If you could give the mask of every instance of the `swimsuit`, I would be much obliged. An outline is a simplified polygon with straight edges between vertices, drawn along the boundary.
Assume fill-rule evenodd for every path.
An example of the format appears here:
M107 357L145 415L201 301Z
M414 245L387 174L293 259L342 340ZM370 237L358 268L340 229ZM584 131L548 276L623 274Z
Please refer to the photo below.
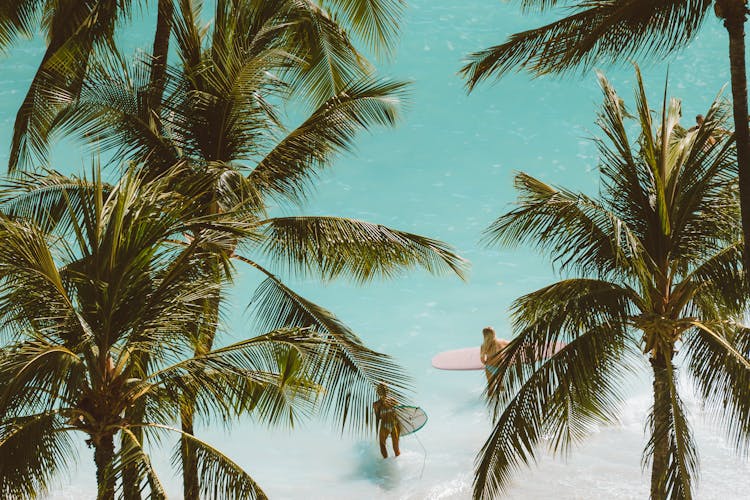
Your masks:
M386 406L384 405L379 413L381 423L380 424L381 429L385 430L390 433L396 431L394 432L398 432L399 428L398 421L395 409L391 406Z

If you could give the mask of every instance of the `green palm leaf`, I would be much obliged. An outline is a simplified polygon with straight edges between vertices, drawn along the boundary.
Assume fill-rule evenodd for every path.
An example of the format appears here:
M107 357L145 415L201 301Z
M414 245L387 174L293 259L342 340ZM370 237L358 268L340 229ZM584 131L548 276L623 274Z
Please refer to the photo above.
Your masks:
M307 0L285 2L283 17L294 23L295 30L288 32L288 50L302 58L304 65L294 68L290 72L293 87L315 107L342 92L350 82L359 80L372 71L369 64L353 45L348 35L329 13L322 9L314 2Z
M697 451L676 381L678 348L684 355L699 397L713 410L741 452L747 446L748 382L748 337L737 325L747 306L747 280L743 269L734 143L725 127L727 111L720 99L712 104L703 125L686 130L679 125L681 103L664 95L660 126L655 125L642 80L636 66L636 113L630 114L607 79L599 75L605 101L597 119L606 139L598 140L602 189L598 200L547 185L527 175L516 175L520 206L499 218L487 231L487 242L504 244L533 243L572 276L515 300L512 311L515 337L506 348L488 388L496 414L495 427L477 459L474 495L482 498L498 496L509 483L515 470L533 460L544 434L554 451L565 451L585 436L591 424L616 420L618 402L622 400L623 377L641 365L631 363L640 350L652 367L654 404L649 417L649 439L642 462L651 464L651 498L691 498L698 469ZM546 362L542 360L560 340L570 343ZM629 120L635 121L640 135L632 142L628 136ZM547 7L555 3L529 1L528 5Z
M713 418L717 420L726 431L731 442L740 450L745 448L750 438L750 404L746 393L750 385L750 366L747 361L748 334L744 327L731 325L719 325L713 328L698 328L691 333L686 341L685 350L688 354L687 367L699 395L704 401ZM717 330L724 334L717 338ZM724 337L728 342L722 341Z
M197 457L201 488L201 498L214 499L232 498L254 500L263 500L268 498L255 481L234 462L215 448L195 437L172 427L156 424L146 424L146 427L156 430L167 431L178 434L185 439ZM179 452L174 455L173 462L176 467L181 464Z
M321 403L323 412L341 422L342 428L348 426L356 431L365 431L373 422L371 404L376 399L375 388L378 383L385 382L391 387L395 398L404 400L403 391L407 386L408 378L390 357L367 348L356 335L330 312L298 295L270 274L267 279L258 287L252 300L252 306L260 328L268 330L284 325L310 328L327 340L328 344L309 362L313 363L311 379L326 389Z
M128 466L135 466L137 476L136 487L139 493L145 495L149 494L149 498L157 500L163 500L167 498L164 488L156 472L153 468L149 457L145 452L140 442L132 430L125 428L121 430L124 438L122 448L119 453L119 462L112 472L116 476L120 476Z
M36 0L22 0L24 1L6 2L0 6L0 53L7 51L9 46L13 44L19 37L31 37L38 21L38 6Z
M515 179L516 188L521 192L519 207L497 219L485 232L485 241L489 244L503 244L514 245L532 241L539 249L551 252L556 263L564 270L570 267L585 273L601 269L603 273L633 274L633 268L642 265L639 261L642 250L642 244L638 237L616 213L585 195L552 187L524 173L518 173Z
M170 139L170 132L159 113L152 109L150 101L143 97L152 91L150 84L151 63L141 60L129 64L116 55L106 58L100 57L90 65L79 94L72 95L58 89L56 98L62 106L51 126L53 133L74 137L89 144L98 151L113 151L112 163L119 164L126 160L141 162L148 161L152 168L162 173L178 161L180 154Z
M164 398L168 396L177 406L183 398L194 400L199 413L207 416L217 414L224 419L233 418L246 410L267 424L292 423L300 416L306 417L310 415L321 388L311 380L311 372L316 365L307 358L315 359L319 350L326 347L326 342L304 330L294 329L279 329L182 361L151 374L141 383L131 386L130 397L134 400L143 396Z
M673 0L656 3L645 0L605 0L594 2L582 1L577 3L572 14L560 20L538 28L511 35L505 43L469 55L467 64L462 68L462 73L467 79L470 90L478 83L492 75L502 75L514 69L525 69L537 74L565 71L579 66L590 68L595 62L610 62L623 59L635 59L638 54L646 53L663 57L684 46L691 41L697 32L711 4L712 0ZM557 2L545 2L544 7L552 7Z
M350 26L352 31L364 40L368 47L376 51L390 55L394 50L400 29L399 25L406 3L402 0L334 0L328 3L335 13L333 18L342 19Z
M0 393L0 413L8 418L12 416L21 416L40 408L50 408L74 405L77 394L88 385L82 361L77 354L60 345L52 345L38 341L7 345L7 352L3 354L0 366L0 379L2 386Z
M0 211L12 218L30 221L46 232L51 232L60 226L59 233L65 234L70 228L70 217L80 217L83 205L91 202L91 195L94 188L94 183L74 177L69 177L53 171L43 171L39 173L22 173L6 180L4 184L0 189L0 195L3 200L0 204ZM110 185L104 188L111 189Z
M41 413L28 415L11 419L4 418L0 419L0 453L4 458L0 463L0 495L6 498L35 499L41 493L49 492L55 484L56 477L70 472L71 458L76 456L72 440L65 431L65 426L59 411L53 410Z
M327 280L348 275L358 282L363 283L376 278L391 278L410 268L419 266L434 274L452 272L463 278L467 263L445 244L429 238L390 229L384 226L357 220L331 217L287 217L269 219L261 223L266 237L262 249L265 256L282 265L288 270L302 275L313 274Z
M616 421L617 411L623 400L622 381L628 370L622 362L626 352L631 349L626 334L606 327L586 332L573 340L531 374L518 388L508 387L510 396L477 458L474 491L474 498L496 498L509 483L515 470L535 460L537 446L547 432L552 434L550 445L554 451L565 451L589 434L592 424ZM495 380L500 381L512 370L521 371L523 367L518 356L514 362L506 355Z
M78 94L90 61L95 51L100 50L114 52L114 33L116 26L130 15L130 2L73 2L66 1L47 6L42 17L44 26L50 38L43 59L17 114L11 145L9 171L24 167L37 159L46 163L48 140L56 115L60 109L60 104L54 97L59 88L74 96ZM25 1L26 7L24 24L28 25L37 6L32 7ZM0 22L6 19L0 10ZM12 18L20 12L10 12Z
M359 130L366 130L374 125L394 126L398 117L398 104L403 98L405 83L364 79L350 84L335 96L325 101L300 125L279 142L256 166L248 176L249 180L261 190L279 194L294 200L303 199L319 169L328 167L337 154L352 149L354 136Z

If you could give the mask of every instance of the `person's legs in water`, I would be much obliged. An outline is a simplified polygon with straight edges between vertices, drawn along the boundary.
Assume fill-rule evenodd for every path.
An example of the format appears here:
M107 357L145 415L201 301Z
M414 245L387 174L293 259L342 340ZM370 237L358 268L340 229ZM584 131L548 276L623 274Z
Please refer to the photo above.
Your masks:
M399 442L399 431L398 429L394 429L391 433L392 444L395 456L397 457L400 455Z
M384 459L388 457L386 446L386 441L389 434L389 430L381 426L379 430L379 442L381 454Z

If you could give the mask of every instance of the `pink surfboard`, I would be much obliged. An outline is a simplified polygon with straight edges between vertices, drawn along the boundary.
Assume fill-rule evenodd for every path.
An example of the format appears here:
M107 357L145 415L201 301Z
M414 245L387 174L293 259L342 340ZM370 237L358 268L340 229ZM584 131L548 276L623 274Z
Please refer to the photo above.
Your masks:
M477 346L441 352L432 358L432 366L438 369L445 370L480 370L484 369L484 365L481 361L480 356L480 347ZM558 342L554 346L550 345L550 349L545 357L549 357L562 349L566 344L562 342Z
M484 369L484 365L480 359L480 347L471 347L461 349L446 351L438 354L432 358L432 366L438 369L447 370L480 370Z

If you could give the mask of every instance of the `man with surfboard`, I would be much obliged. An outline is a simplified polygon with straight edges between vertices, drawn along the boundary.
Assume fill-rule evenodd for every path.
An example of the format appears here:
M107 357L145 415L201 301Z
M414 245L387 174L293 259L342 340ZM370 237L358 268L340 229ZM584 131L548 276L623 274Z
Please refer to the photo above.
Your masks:
M483 342L480 348L480 361L483 363L488 385L488 393L491 397L495 389L491 383L493 377L498 371L497 363L502 355L502 351L510 342L496 337L496 332L491 326L487 326L482 330L483 336ZM494 384L501 390L503 389L501 380Z

